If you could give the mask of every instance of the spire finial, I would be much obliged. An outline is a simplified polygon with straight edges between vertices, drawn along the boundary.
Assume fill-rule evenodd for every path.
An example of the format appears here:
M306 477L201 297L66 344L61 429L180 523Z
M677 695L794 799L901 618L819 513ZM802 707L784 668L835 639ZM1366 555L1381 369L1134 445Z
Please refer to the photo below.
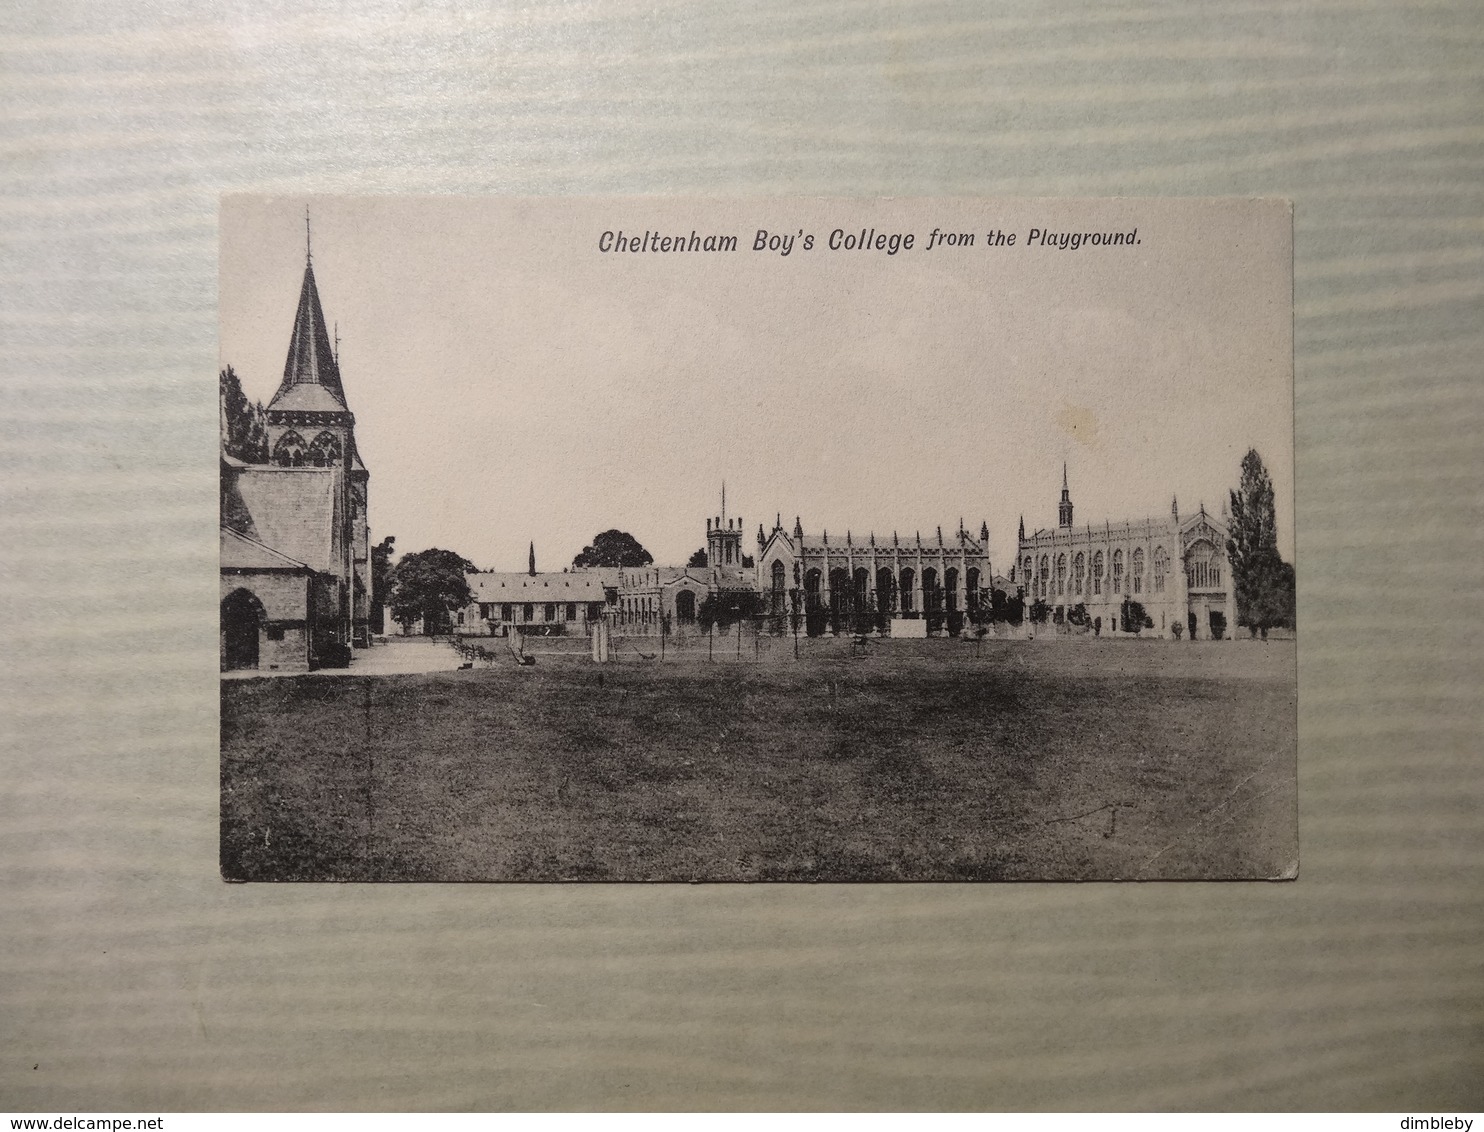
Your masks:
M1067 464L1064 460L1063 477L1063 491L1069 490L1068 479Z
M534 544L532 540L529 547L528 568L528 575L534 577L536 574L536 562L534 550Z
M306 204L305 215L306 237L306 264L312 264L312 243L311 234L310 211Z
M721 515L724 520L726 516L726 489L725 480L723 479L721 486Z
M334 359L338 369L338 361L340 338L338 331L338 320L334 324L334 337L333 341L334 353Z

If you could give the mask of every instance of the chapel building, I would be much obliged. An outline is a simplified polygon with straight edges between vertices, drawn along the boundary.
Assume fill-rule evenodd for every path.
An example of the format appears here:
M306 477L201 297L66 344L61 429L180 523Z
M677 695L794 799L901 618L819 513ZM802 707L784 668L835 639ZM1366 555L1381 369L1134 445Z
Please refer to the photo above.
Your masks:
M1021 520L1016 568L1012 573L1028 604L1042 600L1051 610L1051 625L1064 630L1096 626L1099 632L1121 636L1138 631L1166 637L1188 634L1191 639L1232 639L1236 624L1234 589L1226 548L1227 523L1201 508L1183 518L1173 496L1168 517L1076 526L1065 467L1056 527L1037 530L1028 536ZM1129 625L1126 602L1136 602L1144 608L1147 620L1142 626ZM1085 625L1073 624L1083 619L1078 607L1085 611Z
M266 410L269 463L250 463L222 454L220 550L221 596L220 658L222 669L258 668L297 671L349 664L352 649L370 645L370 580L368 510L369 473L356 446L354 416L349 409L317 289L311 258L308 254L281 384Z

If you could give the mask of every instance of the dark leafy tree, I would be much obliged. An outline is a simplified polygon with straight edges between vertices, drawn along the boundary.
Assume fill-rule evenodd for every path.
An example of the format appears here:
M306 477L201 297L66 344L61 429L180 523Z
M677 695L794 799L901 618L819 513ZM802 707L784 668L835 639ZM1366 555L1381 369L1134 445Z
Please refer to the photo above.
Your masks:
M1241 462L1241 485L1229 494L1231 518L1227 548L1235 590L1238 624L1248 627L1250 635L1266 635L1269 628L1293 624L1294 604L1293 567L1282 560L1277 549L1275 505L1271 479L1260 455L1251 448Z
M751 619L759 613L759 595L752 590L726 590L709 594L702 601L697 611L697 622L704 631L714 627L718 630L724 630L740 621Z
M247 463L259 464L269 462L268 441L265 410L261 404L250 402L243 391L238 377L230 365L219 373L219 391L222 452Z
M395 536L388 536L371 549L371 609L370 620L373 631L377 633L385 633L384 608L388 598L389 576L391 569L390 560L394 553Z
M1050 616L1050 608L1044 600L1037 598L1030 607L1028 614L1029 619L1033 624L1042 625L1046 623Z
M1070 625L1078 627L1087 626L1090 622L1088 612L1085 603L1078 603L1068 611L1067 620Z
M653 557L631 534L615 529L610 529L596 535L591 545L586 546L574 559L572 565L576 568L607 567L640 567L653 564Z
M405 556L389 573L388 605L395 620L408 629L421 617L425 634L448 632L451 612L469 605L473 597L465 576L478 570L472 563L454 552L434 548Z
M700 548L691 555L686 564L689 568L704 568L708 566L708 557L707 552L704 548Z
M1125 632L1131 632L1137 635L1143 628L1152 628L1152 619L1148 617L1145 607L1139 602L1125 598L1121 606L1119 623Z

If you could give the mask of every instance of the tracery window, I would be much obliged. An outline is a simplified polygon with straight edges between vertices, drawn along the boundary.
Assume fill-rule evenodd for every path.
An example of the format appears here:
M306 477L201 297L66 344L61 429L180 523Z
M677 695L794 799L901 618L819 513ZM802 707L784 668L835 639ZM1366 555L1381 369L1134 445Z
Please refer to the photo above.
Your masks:
M1067 560L1065 553L1058 556L1056 564L1056 595L1062 595L1066 592Z
M1163 593L1165 588L1165 579L1169 566L1168 556L1163 547L1157 547L1154 552L1153 563L1153 585L1155 593Z
M1122 593L1122 582L1124 570L1123 553L1120 549L1113 551L1112 566L1112 593L1117 594Z
M1220 565L1214 547L1208 542L1203 540L1195 543L1187 554L1187 573L1189 585L1194 588L1207 588L1221 585L1221 574Z
M279 466L290 467L304 466L307 456L307 447L302 437L292 429L283 434L275 445L273 453L273 463Z
M1043 596L1049 594L1050 576L1050 558L1046 554L1040 557L1039 568L1038 586L1037 593Z
M330 431L321 431L309 445L306 458L308 463L318 467L334 466L341 460L341 450L338 438Z
M1132 593L1139 594L1143 592L1144 556L1142 548L1136 548L1133 552L1131 558L1131 571Z
M1092 570L1092 593L1099 596L1102 592L1102 584L1104 573L1104 556L1102 551L1097 551L1094 556Z
M1078 552L1074 558L1073 577L1074 595L1083 595L1086 560L1084 553Z

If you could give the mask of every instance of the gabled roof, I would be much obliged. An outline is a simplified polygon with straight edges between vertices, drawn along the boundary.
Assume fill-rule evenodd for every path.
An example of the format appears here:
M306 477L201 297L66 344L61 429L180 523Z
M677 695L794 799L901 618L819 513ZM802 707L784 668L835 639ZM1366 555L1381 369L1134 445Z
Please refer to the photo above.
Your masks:
M605 586L617 586L617 571L607 572L596 570L573 570L566 572L542 572L532 575L525 571L499 572L483 572L465 576L475 602L595 602L605 600Z
M237 473L237 490L249 513L259 543L320 572L336 574L339 522L337 478L342 472L336 468L252 466Z
M309 571L311 567L223 525L220 529L220 567L227 568L258 570L294 570Z
M268 408L274 410L304 407L286 405L285 400L297 386L319 386L329 394L335 411L345 411L347 407L340 375L328 334L311 263L307 262L282 382Z

